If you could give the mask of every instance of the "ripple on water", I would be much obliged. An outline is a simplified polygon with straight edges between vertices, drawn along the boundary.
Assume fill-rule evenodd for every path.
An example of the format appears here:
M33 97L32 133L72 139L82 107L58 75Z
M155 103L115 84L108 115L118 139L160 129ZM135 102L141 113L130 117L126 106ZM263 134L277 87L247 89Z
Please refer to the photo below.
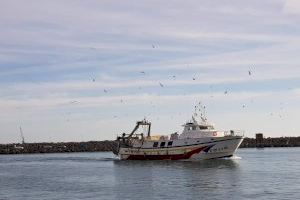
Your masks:
M268 149L263 150L249 149L239 149L237 155L231 158L202 161L122 161L116 158L110 153L79 153L57 154L15 155L0 156L0 199L121 199L223 199L296 199L300 196L299 191L300 158L299 158L300 148L288 148Z

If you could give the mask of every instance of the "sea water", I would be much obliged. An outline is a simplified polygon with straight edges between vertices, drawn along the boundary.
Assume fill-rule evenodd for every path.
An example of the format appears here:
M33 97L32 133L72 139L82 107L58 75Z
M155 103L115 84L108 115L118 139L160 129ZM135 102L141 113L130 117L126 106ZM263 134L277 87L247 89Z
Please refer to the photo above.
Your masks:
M265 148L263 149L239 149L233 158L202 161L123 161L116 159L113 154L108 152L88 153L39 154L17 155L0 155L0 199L43 199L47 200L54 199L98 199L102 200L121 199L139 200L144 199L170 199L174 200L193 199L294 199L300 199L300 148Z

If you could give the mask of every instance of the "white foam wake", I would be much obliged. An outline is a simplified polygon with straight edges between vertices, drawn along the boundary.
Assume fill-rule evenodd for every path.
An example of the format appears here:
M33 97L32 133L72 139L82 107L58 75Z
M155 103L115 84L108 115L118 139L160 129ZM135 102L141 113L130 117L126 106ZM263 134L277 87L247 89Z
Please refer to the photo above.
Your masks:
M235 155L232 155L234 156L224 158L224 159L229 160L240 160L243 158Z

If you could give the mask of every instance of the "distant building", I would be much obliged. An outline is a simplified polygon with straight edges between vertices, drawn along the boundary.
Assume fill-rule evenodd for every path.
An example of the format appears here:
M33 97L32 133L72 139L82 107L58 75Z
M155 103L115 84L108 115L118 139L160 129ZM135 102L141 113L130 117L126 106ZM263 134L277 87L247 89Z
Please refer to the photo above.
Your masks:
M256 147L261 148L265 147L264 146L263 135L263 133L257 133L256 136L255 140L256 138Z

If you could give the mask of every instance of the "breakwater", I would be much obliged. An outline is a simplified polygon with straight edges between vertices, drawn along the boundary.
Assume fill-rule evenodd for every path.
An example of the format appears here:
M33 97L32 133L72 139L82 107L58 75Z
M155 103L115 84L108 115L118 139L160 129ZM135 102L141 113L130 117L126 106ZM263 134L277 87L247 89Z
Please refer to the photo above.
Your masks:
M14 144L0 144L0 154L15 154L36 153L55 153L78 152L92 152L107 151L111 151L116 144L116 142L106 140L108 141L100 141L78 142L44 143L36 143ZM282 137L278 138L263 138L259 141L254 138L245 138L240 147L241 148L269 147L300 147L300 137Z
M240 146L240 148L247 148L264 147L300 147L300 137L285 137L273 138L267 137L269 138L245 138Z
M91 152L106 151L110 151L113 147L113 145L116 145L114 141L91 141L87 142L72 142L50 143L36 143L14 144L0 144L0 154L15 154L36 153L56 153L77 152Z

